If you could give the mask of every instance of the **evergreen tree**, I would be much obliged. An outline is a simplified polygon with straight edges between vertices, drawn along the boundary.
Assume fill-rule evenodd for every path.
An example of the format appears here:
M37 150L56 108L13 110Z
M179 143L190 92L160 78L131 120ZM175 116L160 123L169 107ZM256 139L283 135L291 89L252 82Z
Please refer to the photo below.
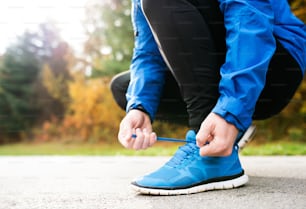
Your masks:
M34 97L35 93L33 87L41 66L40 60L35 55L37 48L32 42L34 35L26 32L18 41L17 43L9 48L2 58L2 62L0 68L0 136L10 135L17 136L33 124L37 116L36 113L37 107L35 104Z
M73 56L68 44L61 39L58 31L54 24L50 23L44 23L39 26L38 31L34 32L26 32L18 38L15 44L9 47L1 59L0 72L0 143L2 138L17 139L20 134L30 132L30 130L36 123L41 122L53 116L60 118L64 115L66 106L69 100L68 95L68 89L67 84L70 78L69 72L70 62Z

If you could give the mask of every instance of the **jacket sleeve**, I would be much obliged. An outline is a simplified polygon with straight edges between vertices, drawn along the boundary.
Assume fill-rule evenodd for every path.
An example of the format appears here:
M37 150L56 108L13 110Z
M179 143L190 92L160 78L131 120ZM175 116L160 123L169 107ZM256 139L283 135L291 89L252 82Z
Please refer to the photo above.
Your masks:
M299 64L303 74L305 73L306 67L306 25L292 13L289 5L287 0L270 0L272 8L273 8L275 21L274 22L274 35L279 42L281 43L284 48L286 48Z
M215 107L212 111L222 117L227 121L235 125L240 130L245 131L251 123L256 103L261 92L264 86L269 63L276 47L275 40L273 36L273 13L269 1L224 0L219 0L220 4L220 8L224 15L226 31L226 39L227 49L226 60L224 64L221 68L221 80L219 86L220 96Z
M132 18L133 26L135 34L134 49L131 65L130 64L131 77L128 89L126 95L127 100L127 104L126 111L137 106L141 105L144 109L149 115L152 121L154 118L157 110L165 80L165 73L167 68L160 53L157 45L154 39L150 29L143 14L141 9L139 0L133 0Z

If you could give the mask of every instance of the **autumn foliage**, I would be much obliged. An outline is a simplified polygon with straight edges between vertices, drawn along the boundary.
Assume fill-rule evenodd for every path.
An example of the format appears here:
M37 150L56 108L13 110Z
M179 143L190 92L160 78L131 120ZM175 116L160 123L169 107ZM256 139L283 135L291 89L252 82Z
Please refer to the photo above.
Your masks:
M69 102L66 113L62 119L54 117L51 120L44 123L41 130L37 132L37 139L45 141L49 140L84 141L96 142L99 141L109 142L113 141L116 135L120 121L124 113L115 103L110 92L108 84L110 80L106 78L102 79L87 79L80 73L75 73L73 76L73 80L68 84L70 101Z
M115 102L110 91L109 86L110 78L88 79L81 73L75 73L73 76L73 80L68 84L70 100L68 105L66 114L61 118L53 117L49 120L44 122L42 126L35 131L35 139L41 141L50 141L57 140L69 142L101 142L112 143L117 141L118 128L121 120L124 117L125 113ZM153 125L158 134L169 137L176 137L181 138L185 136L186 128L188 127L174 124L170 124L166 122L156 121Z

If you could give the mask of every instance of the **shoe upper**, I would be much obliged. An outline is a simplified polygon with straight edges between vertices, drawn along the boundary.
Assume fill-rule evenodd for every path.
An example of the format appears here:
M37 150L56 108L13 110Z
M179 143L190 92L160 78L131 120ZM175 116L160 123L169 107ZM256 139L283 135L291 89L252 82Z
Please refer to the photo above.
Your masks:
M188 142L179 148L172 158L163 166L154 172L139 178L135 180L132 184L143 187L154 188L160 188L171 189L184 188L207 182L214 181L221 179L231 178L231 176L240 175L243 171L238 156L238 148L235 144L232 154L230 156L222 157L202 157L199 153L199 148L196 144L196 133L193 131L188 131L186 138Z

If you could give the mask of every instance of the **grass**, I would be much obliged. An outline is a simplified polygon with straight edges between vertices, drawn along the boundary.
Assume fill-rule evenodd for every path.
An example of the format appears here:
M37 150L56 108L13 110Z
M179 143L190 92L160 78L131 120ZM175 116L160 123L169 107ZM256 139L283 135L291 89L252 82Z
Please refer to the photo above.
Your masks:
M284 155L306 155L306 142L295 142L283 141L280 141L276 142L270 142L257 145L251 144L244 149L242 151L242 155L249 155L247 156L255 155L263 156Z
M0 146L0 156L6 156L10 155L14 156L48 155L63 155L74 156L78 155L87 156L85 155L94 156L114 156L118 155L137 156L163 156L172 155L176 151L177 147L173 146L169 147L169 146L165 147L158 145L144 151L136 151L125 149L118 144L114 145L108 144L79 144L77 143L73 144L51 143L32 144L28 143L20 143L16 144L12 144Z
M54 143L21 143L4 145L0 146L0 156L21 156L44 155L63 155L74 156L78 155L87 156L115 156L119 155L134 156L166 156L173 155L179 145L180 144L158 143L153 147L144 151L138 151L128 150L123 148L118 144L113 145L107 144L80 144L74 143L68 144L58 143L52 142ZM249 156L251 155L255 156L262 155L266 156L281 155L306 155L306 142L297 142L279 141L277 142L271 142L258 144L252 143L248 145L245 149L243 149L241 154Z

